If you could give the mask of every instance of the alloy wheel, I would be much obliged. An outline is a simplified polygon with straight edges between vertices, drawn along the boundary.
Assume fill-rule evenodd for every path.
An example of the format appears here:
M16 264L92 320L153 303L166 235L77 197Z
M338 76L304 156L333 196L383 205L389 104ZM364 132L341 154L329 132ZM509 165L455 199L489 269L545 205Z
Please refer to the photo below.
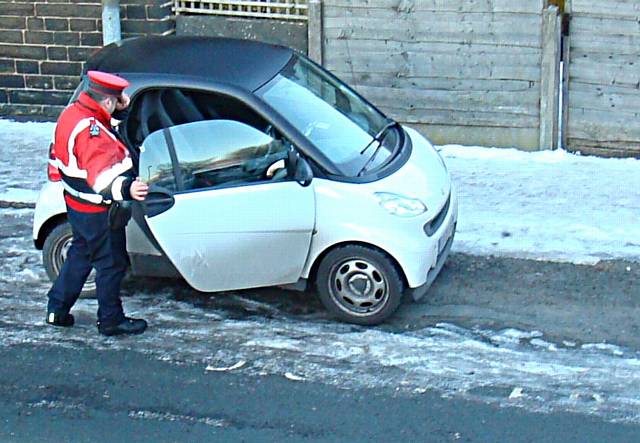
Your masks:
M343 261L333 267L330 273L330 293L337 306L352 315L372 315L383 309L389 298L389 290L385 275L376 265L369 261L359 258L352 258Z

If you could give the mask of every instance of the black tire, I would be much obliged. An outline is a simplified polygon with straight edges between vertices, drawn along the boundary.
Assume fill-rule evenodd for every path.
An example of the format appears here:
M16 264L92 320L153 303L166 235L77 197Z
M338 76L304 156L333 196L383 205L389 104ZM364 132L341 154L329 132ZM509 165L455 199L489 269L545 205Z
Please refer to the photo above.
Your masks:
M71 243L73 237L71 227L68 222L65 222L55 227L48 235L45 240L43 248L43 263L48 276L52 282L56 279L66 256L66 252ZM95 273L93 269L84 286L80 296L83 298L96 298Z
M362 325L377 325L389 318L398 308L402 300L404 289L404 281L393 261L384 253L375 249L358 245L349 245L339 247L329 252L321 261L316 276L316 286L321 302L329 312L341 320L347 322Z

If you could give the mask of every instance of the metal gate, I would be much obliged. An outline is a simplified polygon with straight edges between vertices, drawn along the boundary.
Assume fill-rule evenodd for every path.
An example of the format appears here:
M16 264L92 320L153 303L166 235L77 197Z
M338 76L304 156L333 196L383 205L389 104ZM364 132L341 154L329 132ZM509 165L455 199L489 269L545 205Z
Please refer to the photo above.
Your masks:
M285 20L301 20L306 21L308 17L308 4L307 0L220 0L216 1L212 0L175 0L174 10L177 15L187 13L222 15L241 17L248 17L265 18Z

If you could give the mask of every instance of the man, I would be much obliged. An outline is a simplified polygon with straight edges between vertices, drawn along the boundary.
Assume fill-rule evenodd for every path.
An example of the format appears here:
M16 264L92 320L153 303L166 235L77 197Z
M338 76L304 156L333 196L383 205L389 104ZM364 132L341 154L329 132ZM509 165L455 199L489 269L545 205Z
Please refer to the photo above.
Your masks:
M111 126L111 115L116 111L124 111L129 103L129 98L123 91L128 85L127 80L112 74L96 71L89 71L85 91L80 94L79 98L62 112L57 123L51 161L60 170L64 191L68 219L72 228L73 240L58 277L48 294L48 306L46 322L51 325L66 327L74 326L74 317L69 312L76 301L92 268L96 269L96 290L99 307L98 312L98 331L107 336L122 334L140 334L148 327L145 320L125 317L120 298L120 285L128 265L124 226L117 227L110 225L109 209L116 202L124 200L143 201L148 191L148 187L135 176L132 159L125 145L119 140Z

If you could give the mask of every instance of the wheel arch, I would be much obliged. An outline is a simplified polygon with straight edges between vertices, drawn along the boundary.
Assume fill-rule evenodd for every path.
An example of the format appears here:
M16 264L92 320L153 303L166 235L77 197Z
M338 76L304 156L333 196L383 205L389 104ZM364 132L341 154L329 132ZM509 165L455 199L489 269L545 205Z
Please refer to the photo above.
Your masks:
M386 256L397 270L403 281L403 285L406 289L408 286L408 282L404 270L396 258L380 247L374 244L362 241L344 241L330 245L325 248L321 253L317 255L309 271L308 280L311 284L315 284L317 276L318 269L323 259L332 251L338 248L348 246L360 246L375 250Z
M60 213L48 219L43 223L38 232L38 235L34 242L36 249L41 250L43 249L44 243L48 235L58 226L66 222L67 221L67 217L66 213Z

